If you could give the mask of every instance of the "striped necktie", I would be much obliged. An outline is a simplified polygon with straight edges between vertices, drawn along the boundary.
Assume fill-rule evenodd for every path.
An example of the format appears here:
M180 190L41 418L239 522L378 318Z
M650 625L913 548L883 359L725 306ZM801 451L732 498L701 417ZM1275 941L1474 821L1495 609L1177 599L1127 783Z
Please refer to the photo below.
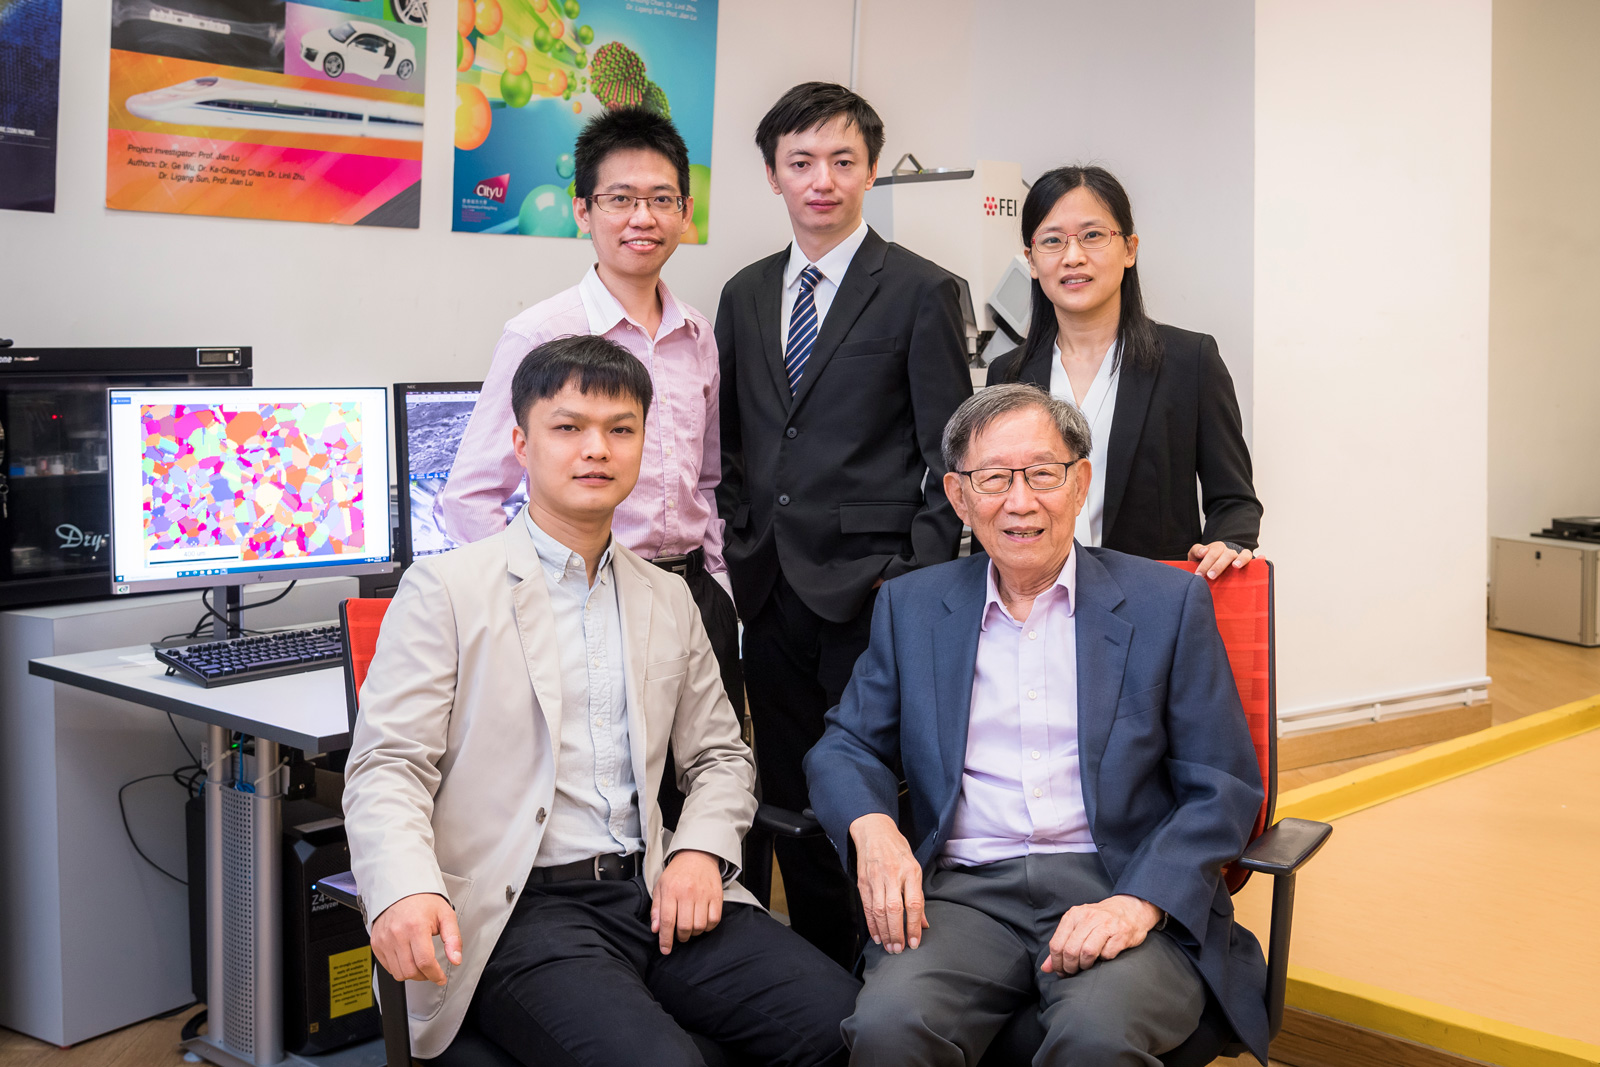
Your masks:
M796 391L819 330L819 323L814 298L814 288L823 275L814 265L807 265L800 277L800 288L793 307L786 346L785 365L792 396Z

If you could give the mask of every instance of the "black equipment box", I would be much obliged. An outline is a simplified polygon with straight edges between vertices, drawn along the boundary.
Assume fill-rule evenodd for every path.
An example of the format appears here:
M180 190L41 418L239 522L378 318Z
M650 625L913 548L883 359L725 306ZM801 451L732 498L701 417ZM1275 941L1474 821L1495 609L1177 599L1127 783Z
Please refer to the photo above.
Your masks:
M1553 519L1550 526L1530 536L1593 543L1600 543L1600 516L1576 516Z

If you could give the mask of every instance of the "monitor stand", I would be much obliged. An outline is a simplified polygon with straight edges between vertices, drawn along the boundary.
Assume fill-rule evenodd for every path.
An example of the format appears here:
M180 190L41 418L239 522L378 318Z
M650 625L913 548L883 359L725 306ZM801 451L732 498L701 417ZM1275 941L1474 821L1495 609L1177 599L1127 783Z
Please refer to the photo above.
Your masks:
M243 587L239 585L219 585L213 587L211 601L214 613L212 627L213 640L222 641L242 635L241 608Z

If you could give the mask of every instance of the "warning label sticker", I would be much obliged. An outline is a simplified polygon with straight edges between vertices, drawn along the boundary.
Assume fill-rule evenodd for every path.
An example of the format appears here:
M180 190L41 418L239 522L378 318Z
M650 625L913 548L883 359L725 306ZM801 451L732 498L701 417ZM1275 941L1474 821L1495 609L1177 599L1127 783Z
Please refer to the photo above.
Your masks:
M372 983L372 959L370 945L328 956L330 1000L329 1019L371 1008L374 1003Z

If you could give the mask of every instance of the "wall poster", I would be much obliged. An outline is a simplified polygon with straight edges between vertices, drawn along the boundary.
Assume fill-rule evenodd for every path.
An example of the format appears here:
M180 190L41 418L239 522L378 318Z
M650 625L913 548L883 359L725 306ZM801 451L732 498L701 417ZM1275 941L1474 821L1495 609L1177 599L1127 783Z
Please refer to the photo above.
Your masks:
M428 0L111 0L112 14L106 204L115 209L330 223L418 227Z
M573 145L584 123L603 108L646 106L672 118L689 149L694 216L685 243L707 242L718 0L456 0L456 100L453 228L457 231L579 237L572 210ZM441 13L447 0L433 0Z
M54 212L55 192L60 40L62 0L0 0L0 208L46 212Z

